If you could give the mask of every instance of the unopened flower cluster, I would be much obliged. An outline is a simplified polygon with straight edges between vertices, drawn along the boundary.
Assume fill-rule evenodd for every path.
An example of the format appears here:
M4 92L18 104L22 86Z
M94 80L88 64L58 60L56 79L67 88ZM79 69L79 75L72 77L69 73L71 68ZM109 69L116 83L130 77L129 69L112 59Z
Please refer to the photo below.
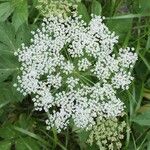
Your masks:
M73 13L76 12L78 4L78 2L81 2L81 0L38 0L37 6L36 7L40 12L40 13L46 17L50 17L48 16L53 15L57 16L61 14L65 17L69 16L68 15Z
M93 126L87 142L92 145L92 144L96 142L100 149L102 149L107 150L105 149L112 150L117 150L121 148L122 146L121 141L124 137L124 135L123 133L125 129L126 125L125 121L120 122L116 117L107 119L101 117L96 119L96 125Z
M32 99L36 110L40 111L44 110L48 114L48 118L46 121L47 129L56 128L58 132L66 128L70 121L73 121L75 126L79 128L83 128L89 130L97 123L95 119L99 117L106 118L113 118L124 115L124 104L116 95L118 89L124 90L129 88L129 85L133 79L130 72L137 59L137 56L133 48L120 48L118 53L115 54L113 50L118 41L118 37L107 28L103 22L103 18L99 16L93 16L89 24L86 24L81 18L81 16L74 15L67 18L50 16L49 18L43 20L41 29L32 32L33 38L29 46L22 45L20 49L15 54L21 64L21 73L18 77L18 83L14 85L23 95L32 94L34 98Z

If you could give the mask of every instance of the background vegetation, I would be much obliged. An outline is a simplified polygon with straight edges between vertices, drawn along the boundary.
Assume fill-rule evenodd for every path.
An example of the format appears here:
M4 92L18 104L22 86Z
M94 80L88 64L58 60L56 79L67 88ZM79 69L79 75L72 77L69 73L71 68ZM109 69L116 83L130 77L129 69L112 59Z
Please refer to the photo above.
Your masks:
M29 44L31 36L30 31L35 29L40 26L40 23L43 17L36 8L37 0L0 0L0 150L81 150L96 150L98 149L96 145L90 146L86 143L87 134L83 131L76 131L70 127L58 135L54 129L50 131L46 131L44 121L46 116L45 113L34 111L33 104L30 95L24 97L17 92L13 85L16 81L16 77L19 71L19 64L16 57L14 56L14 52L19 48L22 42ZM125 117L127 123L128 129L122 142L124 150L150 150L150 0L83 0L78 6L78 13L82 15L84 19L87 23L90 19L90 14L92 13L105 16L106 18L105 22L111 31L115 31L120 37L118 48L123 46L124 47L128 46L135 47L137 54L138 52L139 59L136 64L133 72L135 79L128 91L122 92L118 95L123 99L127 107L126 108L127 115Z

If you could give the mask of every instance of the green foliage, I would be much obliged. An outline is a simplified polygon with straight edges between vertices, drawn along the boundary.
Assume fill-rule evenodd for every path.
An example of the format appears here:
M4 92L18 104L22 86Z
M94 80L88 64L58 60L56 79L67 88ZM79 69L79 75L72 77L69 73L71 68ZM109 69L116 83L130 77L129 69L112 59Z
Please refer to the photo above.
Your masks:
M5 52L12 53L16 50L15 41L15 31L13 26L9 23L0 23L0 43L1 53ZM2 49L1 47L2 45Z
M11 142L9 141L0 141L0 149L5 150L10 150L11 146Z
M0 4L0 22L2 22L6 20L7 18L8 20L11 15L12 15L12 22L16 30L22 25L22 24L27 23L28 19L28 9L27 0L10 0L8 1L4 1L1 3Z
M29 44L31 36L30 31L39 26L43 17L36 8L37 4L37 0L0 0L0 150L55 150L59 149L68 150L99 150L95 143L91 146L86 143L89 133L70 127L62 133L57 134L55 130L50 131L46 131L43 120L46 116L46 114L42 112L35 112L33 106L31 99L32 95L25 97L19 94L13 86L20 71L19 70L20 65L17 59L14 55L14 52L19 48L22 43ZM106 23L111 31L115 31L120 38L119 44L116 50L121 46L130 46L135 48L139 56L139 59L133 71L135 79L128 91L119 91L118 96L122 99L126 106L126 113L125 117L128 129L124 133L125 139L121 141L125 150L150 150L150 72L150 0L128 0L124 1L110 0L81 0L83 1L78 3L78 14L83 16L82 17L84 21L89 22L91 13L98 15L104 15L106 18Z
M10 2L5 2L1 4L0 5L0 21L5 21L11 14L14 10L14 9Z
M78 6L78 15L82 15L82 19L86 22L89 22L90 20L90 18L86 7L85 4L81 3L79 3Z
M146 126L150 126L150 109L149 107L149 111L144 112L140 114L139 114L132 118L132 121L138 123L140 125Z
M143 13L149 13L150 9L150 1L148 0L139 0L134 2L135 10L136 12Z
M102 9L101 5L97 0L93 0L92 2L91 9L91 13L97 15L101 15Z
M25 23L28 23L28 7L27 0L20 0L22 1L18 1L18 3L15 8L14 11L12 19L12 22L14 26L16 31L17 31L20 26Z
M13 87L13 79L19 72L19 63L15 56L14 57L14 53L17 49L17 44L19 41L18 36L15 31L14 27L9 23L1 23L0 26L0 104L2 104L6 102L7 101L12 102L17 101L21 101L23 98L24 97L17 93L17 92Z
M16 92L16 90L13 86L11 82L7 82L9 83L4 83L0 84L0 104L7 102L9 102L22 101L23 97L20 93Z
M128 18L130 19L110 19L107 21L107 25L110 29L110 30L115 32L117 36L118 34L120 42L121 43L125 46L128 46L126 45L129 39L129 38L131 31L132 23L132 19Z

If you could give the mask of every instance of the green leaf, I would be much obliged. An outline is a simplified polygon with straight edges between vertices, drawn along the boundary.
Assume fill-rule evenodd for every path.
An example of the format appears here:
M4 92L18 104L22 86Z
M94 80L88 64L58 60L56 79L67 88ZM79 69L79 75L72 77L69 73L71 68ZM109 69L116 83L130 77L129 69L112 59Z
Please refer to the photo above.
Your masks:
M16 150L40 150L40 148L37 141L29 137L24 138L20 137L20 139L16 140L15 144Z
M0 141L0 150L10 150L11 146L11 142L9 141Z
M144 90L144 84L142 80L136 80L132 83L132 87L131 91L130 89L133 100L132 98L130 101L132 100L134 102L136 103L132 103L135 105L133 105L134 111L137 111L140 107L142 102L143 96L142 97Z
M89 132L83 130L80 130L76 131L76 132L80 140L80 142L86 142L88 138L89 134Z
M82 15L82 19L86 22L88 23L90 20L90 18L86 7L83 3L79 3L78 6L78 15Z
M134 8L136 12L145 13L149 13L150 11L150 1L148 0L137 0L139 1L134 1Z
M18 46L17 42L18 43L17 39L16 41L16 36L14 28L10 23L0 23L0 82L4 81L5 80L11 75L14 73L18 72L19 64L17 57L14 56L14 53L20 45L20 42Z
M132 118L132 121L139 124L140 125L146 126L150 126L150 111L145 111L147 112L144 112L140 114L139 114Z
M23 95L17 92L16 89L15 90L12 84L13 83L8 82L9 83L1 83L0 86L0 103L3 103L5 101L13 102L18 101L16 102L21 101L23 100Z
M95 15L101 15L102 9L101 5L97 0L93 0L92 2L91 9L91 13Z
M135 66L136 76L140 79L144 81L147 77L148 72L149 70L148 71L147 67L143 61L143 60L140 59L140 57L139 57L139 61L137 62Z
M149 57L147 60L145 55L144 57L139 51L138 53L139 56L145 64L149 71L150 71L150 61L149 63L150 54L146 53Z
M16 126L14 126L14 128L16 131L20 131L18 132L25 134L23 135L28 135L29 137L34 138L34 139L40 141L38 142L42 142L42 143L47 145L48 144L47 141L46 141L37 135L29 131L22 128L20 128Z
M12 18L12 22L14 26L16 31L17 31L19 27L23 24L28 22L28 7L27 0L21 0L23 1L19 1L15 8L14 13Z
M20 114L18 121L15 123L15 125L25 129L33 130L34 124L35 123L33 119L31 118L32 117L26 114Z
M9 50L8 46L2 43L0 43L0 54L12 54L13 55L14 54L13 51Z
M13 25L9 23L0 23L0 54L7 53L8 55L8 53L12 55L14 55L14 52L19 48L22 43L29 43L31 35L30 31L33 29L31 28L30 30L30 27L29 27L25 24L24 24L19 27L17 32L15 32L15 29Z
M16 137L16 133L15 130L14 130L12 125L10 124L5 124L4 126L0 128L0 137L6 139L11 139L15 137Z
M0 46L1 44L1 43L6 46L5 49L6 50L11 52L9 53L13 53L17 49L15 43L15 31L13 26L9 23L0 23ZM0 49L0 55L1 53L2 55L1 51L5 51L2 49Z
M10 102L8 101L3 101L5 102L0 102L0 110L1 112L1 108L2 108L8 104Z
M8 55L6 54L2 54L4 55L0 55L0 82L4 81L5 80L12 74L15 72L17 72L19 69L19 64L16 57L8 54Z
M78 138L79 139L77 139L79 144L82 150L83 149L88 149L87 144L84 143L86 143L89 136L89 132L88 132L84 130L78 130L78 127L77 129L74 125L73 130L75 130L76 135L77 133ZM90 146L90 148L91 148L91 147Z
M19 49L22 43L26 43L26 44L30 43L31 36L31 32L32 28L31 29L25 24L21 25L18 29L18 30L16 34L16 41L17 45L16 45Z
M111 31L114 31L118 36L119 34L119 39L121 42L125 40L125 37L129 34L127 33L131 31L132 23L132 19L118 19L114 20L112 19L107 21L107 25Z
M4 21L10 16L14 9L11 4L10 2L3 2L5 3L1 3L0 6L0 21L4 22L2 21Z
M39 136L34 133L31 132L22 128L20 128L16 126L14 126L14 128L15 130L20 132L24 134L25 135L27 135L32 138L38 141L42 144L49 146L49 142L48 142ZM57 141L57 143L62 149L63 150L67 150L61 143ZM50 139L54 142L56 142L51 136Z

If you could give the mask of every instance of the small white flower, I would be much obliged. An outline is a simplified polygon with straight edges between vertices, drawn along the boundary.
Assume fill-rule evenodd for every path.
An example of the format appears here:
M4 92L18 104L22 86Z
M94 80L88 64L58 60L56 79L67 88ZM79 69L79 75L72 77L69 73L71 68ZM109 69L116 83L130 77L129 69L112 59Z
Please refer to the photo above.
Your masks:
M138 54L131 52L135 50L132 48L131 51L129 47L128 47L124 49L121 48L119 51L119 55L118 60L120 64L120 66L128 68L131 67L132 68L134 64L137 59L137 55Z
M79 80L79 79L71 77L69 77L66 82L68 84L68 88L72 89L78 84Z
M61 78L60 74L55 74L57 75L48 75L47 78L47 82L50 86L51 87L52 86L57 89L60 87L61 87L62 77Z
M78 61L78 67L79 71L84 71L90 67L91 66L91 62L86 58L84 58Z
M62 70L63 68L63 73L67 74L67 75L72 73L72 72L74 69L74 65L68 61L68 62L63 64L61 67Z
M119 89L117 88L127 89L130 87L128 86L131 82L133 79L133 78L129 72L128 74L125 72L121 72L121 71L117 73L116 73L114 77L112 79L112 84L115 88Z

